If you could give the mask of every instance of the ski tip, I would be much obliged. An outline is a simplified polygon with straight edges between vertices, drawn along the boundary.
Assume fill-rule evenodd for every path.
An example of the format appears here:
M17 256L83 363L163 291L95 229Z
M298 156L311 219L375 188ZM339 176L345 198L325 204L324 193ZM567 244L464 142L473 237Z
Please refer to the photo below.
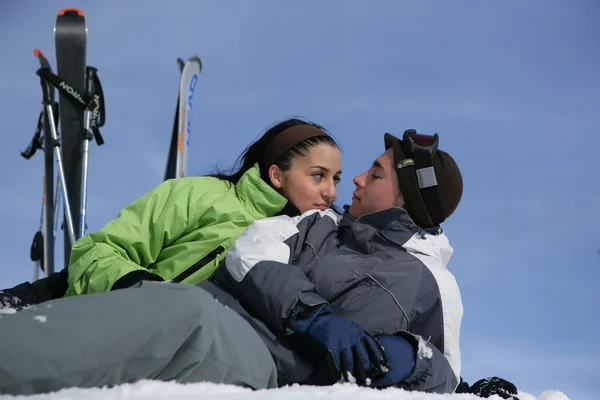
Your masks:
M83 17L86 15L80 9L70 7L72 8L65 8L61 10L58 12L58 16L62 16L69 12L74 12L78 14L78 16Z
M34 50L34 54L36 57L40 57L41 56L46 59L47 59L47 58L44 53L40 50L36 48Z

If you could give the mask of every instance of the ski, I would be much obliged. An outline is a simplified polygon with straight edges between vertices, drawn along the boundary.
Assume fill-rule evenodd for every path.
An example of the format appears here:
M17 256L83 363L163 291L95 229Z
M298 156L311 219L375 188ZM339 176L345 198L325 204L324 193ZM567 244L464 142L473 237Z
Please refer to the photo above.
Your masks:
M202 63L200 57L192 56L181 68L182 60L178 59L180 67L180 81L178 95L178 102L170 148L165 175L165 179L179 178L187 175L187 162L191 128L191 119L190 114L193 109L193 101L197 82L202 69Z
M177 100L176 104L174 120L170 145L167 161L164 180L172 179L176 177L175 169L176 171L177 155L177 144L179 121L179 112L180 90L178 86L177 95ZM181 81L181 77L185 64L182 58L178 58L177 61L179 68L180 75L179 76L179 81Z
M84 136L84 110L64 93L60 92L59 100L60 130L61 144L68 198L63 200L70 205L70 213L73 218L72 222L75 230L75 236L79 238L79 226L81 202L82 162L82 152ZM78 93L85 93L85 80L87 31L84 12L75 8L65 8L58 13L54 30L57 66L57 74L69 85L70 89ZM64 267L68 267L72 242L65 228L64 251ZM65 212L65 224L67 223Z

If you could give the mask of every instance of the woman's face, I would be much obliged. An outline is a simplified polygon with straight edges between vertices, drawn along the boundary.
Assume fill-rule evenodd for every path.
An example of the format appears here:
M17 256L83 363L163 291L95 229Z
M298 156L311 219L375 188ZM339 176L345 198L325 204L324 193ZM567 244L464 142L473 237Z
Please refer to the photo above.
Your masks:
M307 155L294 158L291 162L291 169L282 172L275 164L270 167L269 176L274 187L281 190L282 194L302 213L315 209L324 210L330 207L337 198L337 187L341 174L341 154L339 149L329 144L324 143L309 148Z

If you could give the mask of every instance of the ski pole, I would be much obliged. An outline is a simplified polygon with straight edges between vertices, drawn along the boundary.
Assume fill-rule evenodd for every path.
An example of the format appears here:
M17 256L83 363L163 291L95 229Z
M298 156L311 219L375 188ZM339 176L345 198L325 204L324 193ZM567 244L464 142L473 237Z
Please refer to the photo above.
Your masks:
M46 175L43 176L43 191L39 230L36 234L32 243L31 258L34 259L34 272L33 281L39 280L39 271L42 270L46 277L50 274L49 269L45 266L49 265L45 249L48 245L48 241L43 234L49 235L52 231L53 243L56 236L56 232L58 228L58 220L61 197L60 192L60 181L57 175L57 189L54 196L53 209L53 214L52 218L53 222L53 229L51 231L45 227L48 221L45 216L48 209L46 199L47 194L46 185ZM44 250L41 258L39 255L39 249ZM53 185L55 183L51 182L49 183Z
M54 236L52 230L53 217L55 212L54 191L54 182L53 178L54 170L54 157L50 148L54 145L50 133L50 122L53 117L53 113L48 114L46 110L44 98L43 100L44 106L44 132L44 168L43 217L44 219L42 232L40 236L43 250L43 269L46 276L54 272L55 251L54 244ZM52 95L51 91L49 94Z
M70 243L71 247L75 242L75 238L73 222L68 196L65 176L59 142L55 124L52 106L52 91L50 84L40 75L40 79L43 91L43 101L53 143L54 155L56 158L56 162L58 169L59 181L64 202L64 208L65 216Z
M46 276L54 272L54 247L55 233L52 226L54 222L56 200L59 196L59 192L54 193L54 182L53 178L54 162L53 152L50 150L54 144L50 132L49 117L45 105L48 103L52 104L52 115L56 116L58 112L58 103L54 103L54 91L52 87L48 92L44 89L43 105L34 136L31 143L25 151L20 154L27 160L34 155L37 149L43 149L44 153L43 187L40 225L40 229L34 236L29 256L34 263L34 281L38 279L40 270L44 272ZM51 67L46 57L42 51L36 48L34 54L41 67L51 71ZM46 101L47 96L50 100Z
M62 198L61 193L61 185L60 180L58 175L57 178L57 189L56 191L54 204L55 206L54 214L53 218L54 218L53 236L55 239L59 224L59 219L60 203Z
M56 193L54 190L54 181L47 181L47 177L52 173L54 160L52 152L44 155L47 159L49 155L49 160L45 160L42 190L42 196L40 216L39 229L34 236L31 247L30 253L30 257L34 264L33 282L38 280L40 270L44 272L47 277L53 269L52 261L53 259L53 253L51 250L56 235L56 209L57 205L60 200L60 182L57 175L58 187ZM38 126L38 132L43 130L50 131L46 126L49 121L44 121L45 111L45 107L43 107L40 117L41 126ZM46 131L47 139L44 135L43 140L47 146L41 145L41 149L49 148L54 146L50 137L50 133ZM30 147L33 151L24 153L30 157L35 153L36 145L35 141L40 139L35 138ZM54 203L48 200L54 191ZM50 222L54 224L55 228L52 230Z
M89 151L90 143L93 138L92 134L90 131L92 116L92 111L88 108L86 108L86 114L83 132L84 136L82 144L83 148L82 155L82 174L81 195L81 199L79 235L83 237L85 233L86 223L87 199L88 170L89 160ZM86 84L85 89L86 97L91 100L95 93L94 83L96 79L96 68L88 66L86 69Z

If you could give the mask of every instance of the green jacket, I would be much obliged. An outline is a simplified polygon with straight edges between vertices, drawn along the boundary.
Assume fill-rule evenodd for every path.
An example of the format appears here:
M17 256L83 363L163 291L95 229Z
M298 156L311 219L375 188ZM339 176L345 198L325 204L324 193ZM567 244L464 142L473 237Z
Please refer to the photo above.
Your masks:
M196 284L211 276L238 236L255 220L273 216L283 209L288 201L260 178L259 167L255 165L243 175L236 185L211 177L187 177L165 181L121 210L117 218L111 221L101 230L88 234L78 240L72 248L68 273L69 286L66 296L88 293L109 291L118 279L136 270L143 270L156 274L166 280L175 279L185 283Z

